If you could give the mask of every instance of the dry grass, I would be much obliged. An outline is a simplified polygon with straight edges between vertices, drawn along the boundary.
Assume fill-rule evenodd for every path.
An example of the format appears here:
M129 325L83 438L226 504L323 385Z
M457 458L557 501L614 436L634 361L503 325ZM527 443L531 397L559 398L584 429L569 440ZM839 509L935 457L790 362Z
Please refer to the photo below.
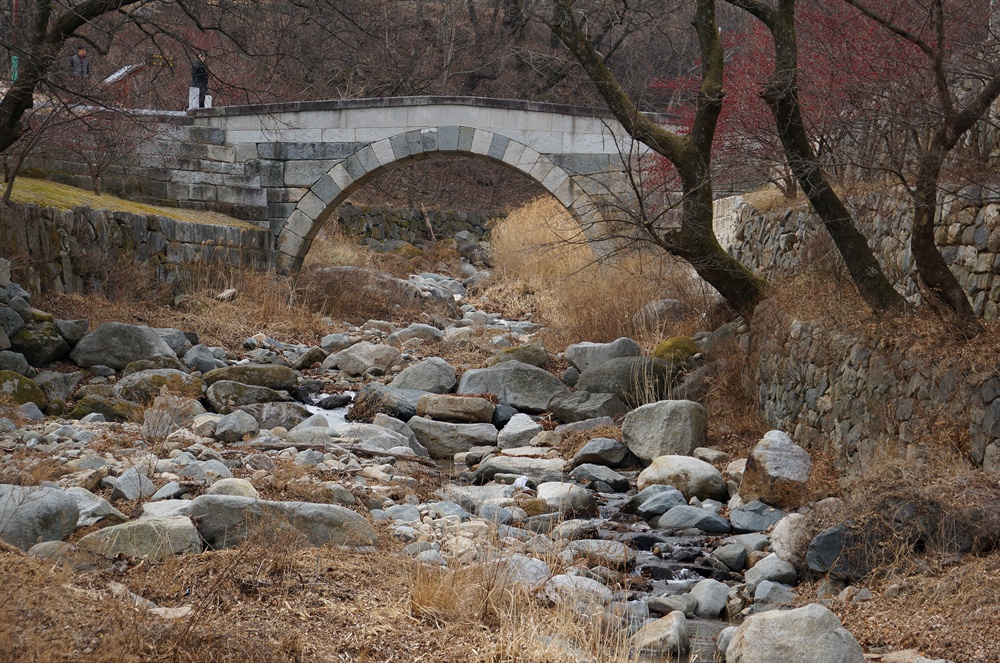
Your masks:
M97 195L89 191L47 180L23 177L18 177L15 181L11 199L16 204L35 204L40 206L71 210L78 207L88 207L94 209L107 209L113 211L121 211L144 215L157 215L194 223L235 226L240 228L255 229L254 225L217 212L202 211L156 206L128 201L108 194Z
M705 326L703 313L709 309L710 292L680 264L659 250L648 252L638 248L608 261L597 262L573 217L553 198L540 198L515 211L491 230L496 277L482 292L483 299L505 316L520 317L529 314L547 327L545 334L547 348L560 349L568 344L583 341L606 342L629 335L650 348L666 336L691 334ZM637 315L645 304L663 298L679 299L691 312L666 328L649 329Z
M871 584L875 599L859 603L835 603L832 608L850 630L866 648L882 647L893 649L917 648L928 658L944 658L965 663L995 663L1000 660L1000 568L1000 553L996 552L988 556L969 559L960 564L940 563L907 577L881 580Z

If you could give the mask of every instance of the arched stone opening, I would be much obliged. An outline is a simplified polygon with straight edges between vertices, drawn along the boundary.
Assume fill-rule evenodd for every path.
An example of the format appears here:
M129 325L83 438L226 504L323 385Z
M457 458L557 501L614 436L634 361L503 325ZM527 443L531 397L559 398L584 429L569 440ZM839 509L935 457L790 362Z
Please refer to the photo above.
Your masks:
M538 184L571 212L588 238L595 240L600 238L601 214L584 179L568 172L551 159L528 146L496 132L464 126L442 126L408 131L367 145L331 168L312 185L289 216L277 237L277 265L279 269L298 270L319 230L334 212L354 191L381 175L419 159L455 155L489 160L521 173Z

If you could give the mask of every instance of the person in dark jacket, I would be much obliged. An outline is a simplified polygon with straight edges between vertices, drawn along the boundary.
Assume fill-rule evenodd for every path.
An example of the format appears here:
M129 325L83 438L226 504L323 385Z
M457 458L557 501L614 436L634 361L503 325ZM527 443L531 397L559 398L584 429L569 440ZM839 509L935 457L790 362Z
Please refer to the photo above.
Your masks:
M86 80L90 78L90 64L85 46L79 44L76 54L70 57L70 73L73 78L82 79Z
M197 88L199 92L199 108L204 108L208 87L208 72L206 64L207 58L204 53L199 53L195 61L192 66L192 80L191 87Z

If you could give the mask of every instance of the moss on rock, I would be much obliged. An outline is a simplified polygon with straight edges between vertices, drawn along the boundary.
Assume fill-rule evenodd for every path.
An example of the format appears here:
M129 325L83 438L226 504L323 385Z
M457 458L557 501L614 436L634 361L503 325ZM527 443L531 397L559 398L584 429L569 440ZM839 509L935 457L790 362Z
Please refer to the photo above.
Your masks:
M0 370L0 396L11 400L20 405L31 402L37 405L43 411L47 405L47 399L42 389L33 381L13 371L5 370Z
M682 336L676 336L662 341L655 349L653 353L653 357L671 362L677 365L683 365L689 363L694 356L699 352L699 348L691 338Z

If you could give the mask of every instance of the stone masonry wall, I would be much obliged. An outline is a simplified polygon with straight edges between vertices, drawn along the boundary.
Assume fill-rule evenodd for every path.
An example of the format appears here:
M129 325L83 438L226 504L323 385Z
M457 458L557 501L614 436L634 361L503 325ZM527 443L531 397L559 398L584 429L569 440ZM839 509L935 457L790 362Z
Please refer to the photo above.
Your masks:
M489 235L489 219L497 216L483 213L428 210L346 204L338 207L339 227L349 236L370 238L381 241L388 240L400 240L408 242L430 238L430 227L437 238L449 238L462 231L470 232L478 238L483 238Z
M916 445L946 436L966 451L970 460L1000 475L1000 368L952 353L943 360L934 349L898 348L890 342L860 338L806 321L793 319L766 301L756 313L750 332L759 388L759 402L768 422L806 446L829 452L841 467L861 471L872 457L881 453L903 455L916 453ZM947 195L938 228L938 240L945 257L970 296L977 313L987 319L1000 318L1000 200L974 187ZM771 278L794 275L814 266L824 270L843 268L841 261L817 218L803 209L758 215L748 205L736 206L728 232L732 236L731 252L753 268ZM862 228L891 279L912 302L920 301L909 244L909 225L912 209L907 199L891 192L870 194L854 200L852 205Z
M160 279L175 279L179 272L193 267L234 266L241 265L260 269L273 267L274 237L267 229L191 223L163 217L89 209L61 210L31 205L0 207L0 256L11 259L14 265L15 279L31 292L81 293L100 289L100 283L120 257L132 257L155 270Z

